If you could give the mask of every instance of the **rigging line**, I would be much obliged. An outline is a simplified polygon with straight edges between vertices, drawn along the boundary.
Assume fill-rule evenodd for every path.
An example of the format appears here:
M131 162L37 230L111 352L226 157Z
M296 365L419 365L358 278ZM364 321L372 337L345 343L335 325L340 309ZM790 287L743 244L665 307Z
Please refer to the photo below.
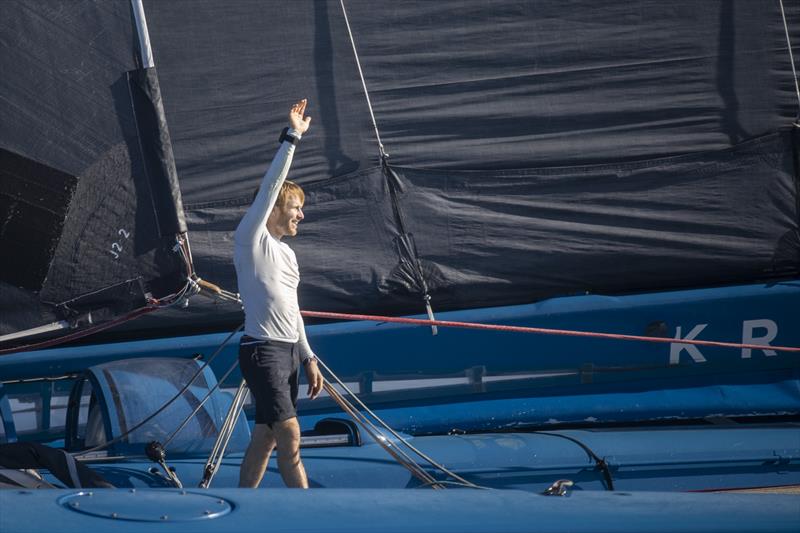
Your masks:
M194 278L194 269L191 256L191 252L188 248L188 234L176 235L176 243L173 247L172 250L180 255L186 270L186 282L180 290L175 293L154 300L154 304L161 308L166 308L178 305L182 305L186 299L199 293L200 289Z
M458 487L473 488L484 490L495 490L491 487L489 487L471 484L469 485L464 485L463 483L443 480L438 480L434 483L441 485L446 486L450 485ZM426 483L413 488L416 489L426 488L432 484Z
M379 429L369 422L362 413L358 412L353 405L348 402L327 380L324 384L324 388L342 409L373 438L374 441L392 456L395 460L412 473L416 477L425 482L435 482L435 479L415 462L404 452L398 448L392 446L392 443L381 433Z
M406 235L405 226L397 197L397 185L400 180L388 164L388 155L382 142L373 109L350 24L345 5L343 0L339 0L359 75L378 144L382 168L388 180L392 202L393 209L401 234ZM416 250L413 250L412 258L414 271L422 289L426 311L430 320L434 320L434 316L428 289ZM431 326L432 334L437 336L438 332L436 326Z
M764 345L704 340L685 338L655 337L621 334L532 327L489 324L454 321L419 319L412 318L310 311L301 311L301 315L309 317L348 320L358 320L410 324L428 326L434 325L448 327L527 333L612 339L620 340L675 344L679 344L761 350L768 350L800 353L800 347Z
M411 472L414 476L423 481L426 486L432 486L436 488L446 488L439 485L434 478L417 463L401 448L392 444L379 428L345 398L326 380L324 384L324 388L339 406L372 437L375 442L379 445L402 466ZM358 399L332 371L320 361L328 373L351 395L360 403ZM400 443L405 444L409 449L413 449L402 436L397 436ZM446 470L441 470L462 482L462 479ZM372 413L376 420L382 421Z
M396 172L390 167L387 160L383 160L381 166L388 183L393 213L397 224L400 235L398 237L398 246L402 247L404 242L408 247L408 254L412 260L412 267L414 274L423 294L423 300L429 320L435 320L431 303L431 297L429 293L429 289L424 275L415 242L412 234L408 233L403 214L398 197L400 185L400 179ZM431 326L433 336L437 335L438 331L436 326ZM402 250L398 250L402 262L404 255Z
M70 310L69 304L88 297L102 294L103 292L120 287L131 284L140 280L141 280L141 276L137 276L132 278L123 280L101 288L80 294L68 300L57 303L45 302L56 307L64 307Z
M381 435L382 439L386 439L381 430L362 413L357 410L353 405L331 386L326 387L326 389L342 408L362 425L368 425ZM395 432L367 407L325 364L320 361L320 363L324 368L345 391L356 400L356 402L376 420L393 434L398 441L421 456L423 456L401 436ZM466 481L434 462L429 461L433 466L438 468L446 474L466 483ZM402 452L407 459L416 466L419 466L404 452ZM342 404L343 402L349 407L347 408Z
M205 289L221 300L238 302L241 306L242 302L239 294L224 290L215 284L203 279L198 276L194 275L192 279L199 285L201 289Z
M437 462L409 443L406 439L387 424L364 403L358 397L323 361L319 360L320 364L349 395L371 416L382 426L407 447L431 465L447 475L460 482L469 486L474 484L456 474Z
M397 445L392 446L391 441L383 434L382 430L371 421L329 384L326 389L343 410L347 413L369 433L377 443L383 447L394 459L413 473L421 472L415 476L426 482L426 485L434 484L438 482L398 445L405 445L410 451L422 457L434 467L449 477L454 478L459 485L472 488L481 488L466 480L432 460L409 443L404 437L397 434L384 424L381 419L373 414L375 418L391 432L398 440ZM402 458L397 456L402 454Z
M582 442L578 439L564 434L541 431L535 431L531 433L562 438L570 441L576 444L585 451L590 458L596 463L597 468L601 470L605 479L607 490L615 491L613 481L609 467L605 459L601 458L587 445Z
M779 0L780 7L786 38L788 51L791 64L795 87L798 104L798 110L800 114L800 84L799 84L793 56L791 40L784 8L783 0Z
M369 112L375 132L379 148L381 160L385 160L389 156L386 152L380 136L373 109L366 84L359 57L345 7L344 0L340 0L340 3L351 45L353 50L357 67L367 103Z
M211 396L221 385L238 365L238 358L229 368L217 382L206 394L190 414L185 417L184 421L180 424L178 428L174 430L162 445L165 448L199 411L206 402ZM193 382L196 377L195 375L189 383Z
M46 348L76 340L105 330L161 308L168 307L176 302L165 304L161 301L176 298L180 301L191 287L192 296L200 289L193 286L193 282L190 277L187 282L177 293L158 300L150 300L148 306L136 309L127 314L104 323L100 324L56 338L50 339L35 343L8 348L0 349L0 355ZM109 287L84 294L80 296L57 305L69 308L66 304L91 295L100 293L104 290L134 281L136 277Z
M73 454L76 458L84 455L105 449L112 445L120 442L129 435L160 414L180 397L191 385L194 381L210 363L214 360L231 338L243 328L244 324L241 324L238 328L232 331L212 355L195 373L183 388L153 413L117 437L106 443L101 444L92 448Z
M186 283L179 292L160 299L155 300L155 305L157 305L158 309L163 309L180 305L183 305L184 301L200 292L200 286L189 276Z
M194 273L194 269L191 257L191 253L188 250L188 234L179 234L175 236L176 242L172 249L174 252L179 254L186 269L186 274L187 278L191 279Z
M354 419L372 438L379 445L399 463L410 471L416 477L422 481L428 483L436 483L435 478L425 470L416 462L401 448L390 441L379 428L360 412L327 381L325 389L344 411Z
M380 446L400 464L407 469L427 486L431 486L434 488L445 488L439 485L436 479L423 469L415 462L401 449L392 445L392 444L375 426L371 424L343 397L332 386L328 381L323 384L325 389L342 409L356 421L373 439Z
M184 258L187 264L188 274L191 277L195 273L188 231L182 234L179 238L181 245L181 251Z
M404 451L394 446L381 430L362 413L348 400L326 379L323 385L325 390L344 411L353 418L355 422L361 426L378 444L385 448L388 446L397 450L397 454L402 455L402 458L391 451L387 450L394 458L418 477L435 480Z

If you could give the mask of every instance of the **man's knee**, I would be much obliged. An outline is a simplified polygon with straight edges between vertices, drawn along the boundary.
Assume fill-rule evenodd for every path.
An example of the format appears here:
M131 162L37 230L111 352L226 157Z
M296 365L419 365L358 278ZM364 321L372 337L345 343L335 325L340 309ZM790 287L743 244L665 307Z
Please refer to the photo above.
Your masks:
M299 448L300 438L300 428L296 417L294 417L283 421L275 422L272 427L278 449L284 448L295 450Z
M273 447L275 444L275 435L273 429L270 428L268 424L255 424L251 436L251 441L255 442L264 447Z

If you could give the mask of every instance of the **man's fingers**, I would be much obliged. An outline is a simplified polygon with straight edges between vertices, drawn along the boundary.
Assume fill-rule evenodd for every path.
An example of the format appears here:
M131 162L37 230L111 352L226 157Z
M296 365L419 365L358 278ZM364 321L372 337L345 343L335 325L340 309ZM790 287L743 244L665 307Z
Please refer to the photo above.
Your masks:
M311 117L304 117L305 112L307 105L307 99L302 99L293 104L290 111L289 116L290 123L294 128L298 128L302 133L308 130L311 121Z
M317 370L312 371L308 377L309 378L307 395L312 399L315 399L319 394L323 388L324 379L321 373Z
M292 107L292 112L300 114L302 118L302 116L305 110L307 104L307 100L303 99L295 103Z
M312 399L317 397L321 391L322 387L322 380L321 375L316 381L312 395Z

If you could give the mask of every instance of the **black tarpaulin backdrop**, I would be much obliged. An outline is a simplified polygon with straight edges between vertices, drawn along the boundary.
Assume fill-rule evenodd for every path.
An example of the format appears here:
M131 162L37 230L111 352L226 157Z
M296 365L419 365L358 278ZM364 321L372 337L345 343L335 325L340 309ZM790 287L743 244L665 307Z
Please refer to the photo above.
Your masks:
M145 3L198 275L235 292L231 236L273 154L291 102L307 96L313 125L297 150L291 177L307 189L306 218L292 244L301 266L301 307L315 310L390 313L423 313L421 287L403 260L401 233L393 209L399 206L436 310L522 303L553 296L586 292L617 293L738 283L797 276L800 263L797 183L791 129L798 107L778 0L722 1L496 1L345 1L382 139L402 186L394 206L338 1L280 2L188 0ZM197 297L187 310L137 321L134 327L153 327L166 334L225 325L241 318L235 305L211 304ZM69 173L72 154L83 148L68 144L27 154ZM786 5L796 56L800 39L800 7ZM103 18L108 3L78 3L90 17Z
M159 165L153 165L147 152L153 145L155 113L144 113L153 97L152 75L137 69L135 32L128 2L8 2L0 2L0 149L3 153L0 189L0 243L3 263L13 265L16 272L41 271L25 281L3 269L0 284L0 334L14 333L62 319L85 325L107 321L145 304L148 295L158 297L180 288L182 263L172 250L178 217L170 186L159 192ZM31 212L35 220L46 220L46 228L37 228L24 217ZM142 83L130 84L129 75ZM29 250L42 250L35 257Z

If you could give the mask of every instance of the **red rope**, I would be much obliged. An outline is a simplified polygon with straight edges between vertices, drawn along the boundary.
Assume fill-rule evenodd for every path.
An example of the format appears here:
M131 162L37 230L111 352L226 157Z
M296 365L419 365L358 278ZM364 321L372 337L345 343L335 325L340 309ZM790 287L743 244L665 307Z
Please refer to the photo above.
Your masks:
M500 331L597 338L660 343L671 343L744 349L768 350L800 353L800 347L792 347L738 343L692 339L680 339L594 332L532 327L500 325L453 321L418 319L401 317L309 311L301 311L302 316L309 317L342 320L357 320L409 324L425 326L435 326ZM0 354L33 350L47 347L77 339L101 331L144 314L157 310L157 307L141 308L115 320L65 336L27 345L4 349L0 349Z
M793 347L762 345L690 339L680 339L594 332L531 327L500 325L465 322L421 319L368 315L310 311L301 311L302 315L306 317L346 320L359 320L433 326L464 328L527 333L598 338L659 343L672 343L745 349L768 350L791 352L800 352L800 347Z

